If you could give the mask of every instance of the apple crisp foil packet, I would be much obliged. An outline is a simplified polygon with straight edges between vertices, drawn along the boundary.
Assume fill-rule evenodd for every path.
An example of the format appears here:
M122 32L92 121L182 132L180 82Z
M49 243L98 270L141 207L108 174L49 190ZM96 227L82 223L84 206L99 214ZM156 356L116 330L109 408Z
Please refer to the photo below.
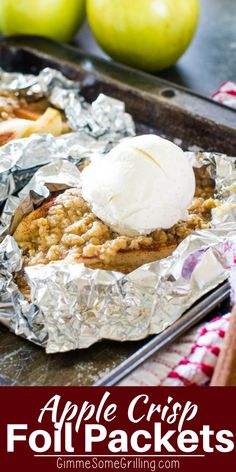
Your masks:
M77 163L59 159L39 169L28 184L19 195L20 203L8 201L8 217L13 215L10 226L4 228L5 237L0 245L0 322L17 334L45 348L47 353L53 353L88 347L94 343L103 339L122 341L139 340L151 334L159 333L173 323L197 300L226 279L229 273L228 256L229 247L236 244L236 158L211 153L186 153L194 167L206 166L216 185L216 191L221 202L220 206L214 210L211 229L195 231L182 242L171 256L163 260L144 265L127 275L117 272L90 269L81 264L54 263L28 267L25 270L31 293L31 303L25 299L15 282L15 276L22 266L22 258L20 249L11 235L23 216L42 203L49 193L74 186L80 187L80 173Z
M38 167L54 161L56 159L78 160L87 158L97 151L106 152L122 138L135 135L135 127L132 117L126 112L124 103L111 97L101 94L91 104L85 101L81 93L80 83L72 81L65 77L58 71L46 67L38 76L4 72L0 70L0 89L7 90L34 99L41 97L46 97L50 104L64 112L70 126L71 132L56 138L49 134L39 135L33 135L27 138L11 141L0 148L0 203L5 201L7 197L17 192L24 187L33 175Z

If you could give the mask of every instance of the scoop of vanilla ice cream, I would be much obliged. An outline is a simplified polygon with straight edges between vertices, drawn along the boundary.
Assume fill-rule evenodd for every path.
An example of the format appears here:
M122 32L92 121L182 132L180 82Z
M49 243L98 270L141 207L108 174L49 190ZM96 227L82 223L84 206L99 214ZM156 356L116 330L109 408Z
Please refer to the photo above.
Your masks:
M114 148L106 156L97 156L81 174L83 198L90 204L95 215L117 232L123 235L132 236L139 234L148 234L159 228L168 229L182 219L186 219L187 213L186 211L195 193L195 177L192 167L185 154L178 146L169 141L154 135L144 135L125 140Z

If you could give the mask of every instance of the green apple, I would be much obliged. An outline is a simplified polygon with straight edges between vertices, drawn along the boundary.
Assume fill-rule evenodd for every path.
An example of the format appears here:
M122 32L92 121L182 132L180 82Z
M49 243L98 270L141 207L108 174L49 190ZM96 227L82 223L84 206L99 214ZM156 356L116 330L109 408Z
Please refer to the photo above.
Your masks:
M124 63L130 65L149 71L159 70L165 68L174 64L187 48L193 37L198 23L199 11L199 0L87 0L87 12L88 20L95 37L102 48L114 59Z
M20 34L31 34L45 36L62 41L70 41L83 23L85 12L85 0L0 0L0 26L3 34L7 35Z
M2 31L2 1L0 0L0 34Z

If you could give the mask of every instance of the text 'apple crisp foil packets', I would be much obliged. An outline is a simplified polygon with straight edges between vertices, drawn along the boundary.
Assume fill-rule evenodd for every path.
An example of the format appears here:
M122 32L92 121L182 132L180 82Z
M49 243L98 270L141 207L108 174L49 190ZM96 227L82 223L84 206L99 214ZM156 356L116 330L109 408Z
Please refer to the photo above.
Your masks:
M0 89L16 92L32 98L46 97L50 104L63 111L68 121L71 132L56 138L49 134L39 135L33 135L27 138L11 141L0 148L0 203L5 201L7 197L23 188L35 172L38 167L54 161L56 159L76 160L90 157L95 151L106 152L122 138L135 135L135 127L132 117L126 112L124 103L111 97L100 94L94 102L88 104L80 93L80 84L65 77L58 71L46 67L38 76L4 72L0 70Z
M62 352L78 348L85 348L104 338L118 341L139 340L150 334L158 333L176 321L196 300L225 280L228 275L228 251L236 242L236 194L234 184L236 180L235 159L226 156L206 153L188 153L188 157L195 167L207 166L211 176L214 178L221 205L213 211L212 229L196 231L182 242L171 256L163 260L142 266L128 275L116 272L89 269L80 264L70 264L57 263L44 266L34 266L26 268L27 279L31 290L31 303L24 299L15 282L14 276L20 270L22 263L21 253L14 239L10 236L21 219L44 200L51 192L74 186L80 186L80 173L73 163L59 159L39 169L23 193L24 199L17 208L8 234L0 245L0 321L16 333L44 347L48 353Z

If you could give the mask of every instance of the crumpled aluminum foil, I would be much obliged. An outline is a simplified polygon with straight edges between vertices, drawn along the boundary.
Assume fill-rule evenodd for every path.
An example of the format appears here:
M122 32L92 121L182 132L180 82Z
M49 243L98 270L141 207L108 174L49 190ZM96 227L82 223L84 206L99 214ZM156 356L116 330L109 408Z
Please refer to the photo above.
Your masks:
M132 117L126 113L124 103L111 97L100 94L92 104L87 103L79 93L81 84L72 81L63 76L60 72L47 67L37 76L0 71L0 88L23 93L29 95L46 96L51 104L64 111L72 132L57 138L50 135L33 135L27 138L11 141L0 148L0 204L10 195L17 192L26 185L38 167L57 159L74 159L89 158L95 151L106 152L122 138L135 135L135 127Z
M228 210L229 200L233 199L232 207L236 207L234 190L231 193L232 181L236 178L235 159L206 153L193 153L188 155L190 159L196 166L207 165L211 175L215 175L217 182L222 186L223 178L220 172L222 168L224 176L224 189L217 188L223 203L220 210L213 215L212 229L197 231L183 241L172 255L165 259L145 265L127 275L117 272L87 269L83 264L70 264L57 263L44 266L33 266L25 269L28 281L31 288L31 304L25 300L14 282L12 274L21 268L21 253L13 238L8 234L0 245L0 283L1 287L0 304L0 321L15 332L44 347L48 353L62 352L78 348L85 348L104 338L121 341L141 339L148 335L160 332L175 321L199 298L225 280L228 274L227 250L230 242L236 243L236 213ZM80 174L72 162L58 160L38 170L27 188L27 196L17 209L8 231L12 234L23 215L28 213L51 192L71 186L80 186ZM225 175L226 167L229 175ZM227 181L230 186L227 190Z
M14 91L23 91L30 95L39 94L43 96L50 96L50 94L54 92L55 87L61 87L66 90L71 90L80 91L80 84L65 77L61 72L54 69L49 68L45 68L37 75L29 74L25 74L17 72L7 72L1 69L0 70L0 81L1 89L5 90Z
M0 226L0 235L3 236L6 234L14 232L15 229L21 220L23 216L31 212L34 208L38 206L53 192L64 190L71 187L80 187L80 172L75 165L75 164L66 160L56 160L52 163L44 166L37 171L27 185L18 193L18 197L10 197L6 203L2 213L2 223Z
M94 151L105 152L123 137L135 135L133 119L125 113L124 104L114 99L100 95L96 101L90 105L79 95L79 85L65 78L57 71L46 69L38 77L0 72L0 84L11 90L21 89L26 94L46 95L52 104L64 110L74 131L58 138L47 135L37 135L10 143L0 149L0 201L7 199L1 218L1 232L5 237L0 245L0 321L17 334L45 348L48 353L61 352L79 348L85 348L104 338L121 341L141 339L150 334L160 332L180 317L196 300L222 282L228 275L227 253L229 246L236 243L236 194L234 186L236 179L236 159L222 155L193 152L187 155L195 167L207 166L210 174L215 181L217 190L222 202L221 208L213 211L212 229L195 232L183 241L170 257L141 267L128 275L116 272L89 269L80 264L69 265L60 263L25 268L31 292L31 304L25 299L16 284L14 276L22 267L21 251L11 235L22 217L43 201L51 192L73 186L80 186L79 166L83 159L90 159ZM17 196L11 195L21 189Z
M16 334L22 336L31 341L41 346L46 345L48 335L44 325L42 316L38 309L34 305L27 302L19 291L18 287L14 282L12 274L21 269L21 253L16 243L12 237L7 236L1 244L0 257L0 296L1 300L0 307L0 322L11 329Z

